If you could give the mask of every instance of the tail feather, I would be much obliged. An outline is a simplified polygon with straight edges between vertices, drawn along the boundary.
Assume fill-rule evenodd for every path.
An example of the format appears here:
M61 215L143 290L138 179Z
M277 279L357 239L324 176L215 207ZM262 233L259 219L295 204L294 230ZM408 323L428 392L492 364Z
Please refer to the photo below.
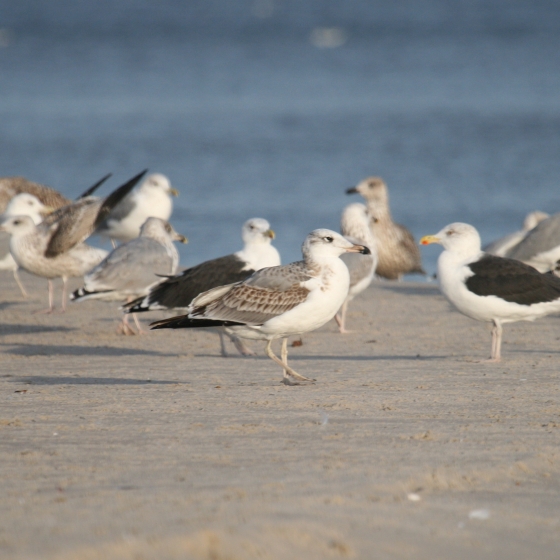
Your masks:
M156 321L150 324L150 329L159 329L170 328L174 329L183 328L198 328L213 327L228 326L243 325L243 323L208 319L192 319L187 315L183 315Z
M113 290L99 291L89 291L82 287L76 290L70 294L70 301L78 301L90 298L100 297L105 294L110 292Z

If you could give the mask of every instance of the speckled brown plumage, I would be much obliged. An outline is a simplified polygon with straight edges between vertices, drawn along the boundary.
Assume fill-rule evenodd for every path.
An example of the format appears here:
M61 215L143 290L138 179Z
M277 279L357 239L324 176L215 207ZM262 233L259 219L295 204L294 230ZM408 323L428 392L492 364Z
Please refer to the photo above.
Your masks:
M53 208L58 208L70 203L71 201L55 190L51 188L28 180L23 177L15 176L17 177L8 177L0 178L0 213L4 212L10 200L16 195L24 192L32 194L46 206Z
M393 222L389 207L387 187L383 180L378 177L370 177L360 182L356 187L347 190L347 194L358 193L364 197L367 203L368 210L372 217L370 226L377 243L378 261L375 275L392 280L397 280L404 274L410 274L414 273L425 274L422 266L419 248L411 232L404 226Z

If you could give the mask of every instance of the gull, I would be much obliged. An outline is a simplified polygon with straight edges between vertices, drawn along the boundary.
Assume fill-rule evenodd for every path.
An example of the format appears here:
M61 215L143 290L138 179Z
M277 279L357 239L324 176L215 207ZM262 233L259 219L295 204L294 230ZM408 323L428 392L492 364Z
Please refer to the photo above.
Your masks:
M243 249L233 254L206 261L187 269L178 275L170 277L152 288L147 296L139 298L125 306L126 311L135 313L154 310L187 309L195 297L201 293L215 287L243 280L261 268L279 266L281 262L279 253L271 243L275 236L268 221L262 218L251 218L244 223L242 229ZM254 355L254 352L239 339L224 329L219 329L222 356L227 356L223 335L224 333L229 336L238 351L243 355Z
M522 229L518 231L514 232L494 241L483 247L484 251L490 254L503 257L524 239L530 231L538 225L542 221L550 217L547 213L539 211L533 211L526 215L524 220Z
M105 237L122 242L127 242L139 235L142 224L150 217L157 217L168 221L172 211L172 201L169 195L178 196L178 191L172 188L168 178L161 174L152 174L147 177L138 189L132 192L116 205L99 226L96 232Z
M357 186L347 189L346 194L359 193L366 199L368 211L372 217L370 224L372 233L377 243L378 262L375 274L380 277L392 280L400 280L403 274L425 274L421 262L420 252L412 234L406 227L393 222L389 207L389 199L386 183L379 177L369 177L360 182Z
M507 257L521 261L534 267L541 272L547 272L556 268L557 263L560 259L560 213L557 213L544 220L539 223L515 246L506 253Z
M70 200L54 189L28 180L23 177L4 177L0 179L0 212L5 212L7 206L11 199L18 194L27 193L34 195L41 203L48 207L57 208L72 203Z
M369 249L361 245L355 245L336 232L326 229L316 229L307 236L302 246L303 260L283 266L269 267L256 272L244 281L214 288L197 296L192 302L186 315L166 319L150 324L153 329L174 328L192 328L218 326L227 326L239 337L266 341L266 355L283 368L283 383L294 384L313 380L299 374L288 365L287 337L315 330L332 319L348 295L349 285L349 270L339 257L346 252L358 252L369 255ZM282 338L281 360L272 352L272 340Z
M516 260L494 256L481 251L480 235L473 226L463 223L454 223L445 227L435 235L428 235L421 238L420 243L424 245L435 243L443 244L444 250L438 258L438 279L442 293L460 312L474 319L492 324L492 345L490 362L499 362L501 358L502 324L519 321L531 321L549 314L560 312L560 278L549 273L544 274L532 267Z
M52 209L42 204L38 198L31 194L23 192L14 196L9 202L3 214L0 218L0 221L18 215L25 215L30 217L34 224L40 223L43 219ZM28 295L19 277L18 272L19 267L9 251L0 262L0 270L8 270L12 271L15 280L24 298Z
M344 253L341 258L348 268L350 276L350 284L349 293L335 319L339 327L340 333L348 333L345 327L346 313L349 302L366 289L372 282L377 264L377 252L376 243L369 227L370 219L366 206L360 203L353 203L344 208L341 218L341 232L344 237L354 244L367 246L370 250L370 254Z
M147 219L140 229L140 236L116 248L84 277L84 286L71 294L70 299L74 301L93 299L128 301L146 294L152 286L160 282L160 276L176 273L179 260L179 255L172 241L188 242L186 237L177 233L167 221L153 217ZM128 315L124 314L119 330L124 334L135 334L128 322ZM143 332L135 314L133 314L139 333Z
M49 286L49 308L42 312L50 313L54 312L52 279L60 277L63 281L62 304L62 313L66 308L66 291L68 278L83 275L106 257L107 251L91 247L83 243L96 228L118 201L132 189L145 173L144 171L125 183L104 199L88 196L52 212L40 224L35 225L29 216L16 216L8 218L0 226L0 231L5 231L11 234L10 251L18 266L35 275L47 278Z
M23 191L18 194L14 195L8 203L2 216L0 216L0 221L6 218L21 215L25 215L31 217L35 225L39 224L45 217L55 209L55 207L47 206L40 201L36 196L27 192ZM0 262L0 270L11 270L24 298L28 295L18 275L18 265L9 251ZM80 198L89 196L104 182L111 176L108 174L82 194ZM50 197L56 205L62 200L66 200L61 194L59 199L55 197ZM23 184L20 180L19 185L24 188ZM2 194L6 194L6 189Z

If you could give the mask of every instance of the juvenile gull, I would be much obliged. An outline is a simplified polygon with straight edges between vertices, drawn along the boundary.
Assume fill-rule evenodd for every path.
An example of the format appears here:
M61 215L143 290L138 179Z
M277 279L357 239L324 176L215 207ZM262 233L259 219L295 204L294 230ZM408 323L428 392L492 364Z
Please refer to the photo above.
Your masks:
M243 249L233 254L203 262L184 271L180 274L169 278L153 287L147 296L138 299L125 306L128 312L139 312L155 310L182 309L187 309L196 296L212 288L244 280L256 271L262 268L280 265L280 256L277 249L270 244L275 236L267 220L260 218L252 218L244 223L242 229ZM226 331L239 352L244 355L251 355L255 353L240 340ZM219 329L222 356L227 356L223 335L223 329Z
M177 233L167 221L157 218L148 218L141 228L140 236L116 248L101 262L84 277L84 286L71 294L70 299L76 301L91 299L129 301L134 298L147 294L150 288L161 281L160 275L171 275L176 272L179 260L179 255L172 241L188 242L185 237ZM135 334L128 322L128 315L124 314L120 329L123 334ZM143 332L134 313L133 314L139 332Z
M375 275L392 280L399 280L403 274L425 274L421 262L420 252L412 234L406 227L393 222L390 211L387 187L384 181L378 177L369 177L360 182L357 186L347 189L346 194L359 193L366 199L368 211L372 217L370 227L377 244L378 262Z
M173 205L170 196L178 196L178 191L172 188L168 178L161 174L153 174L148 176L138 189L132 192L119 203L99 226L97 231L100 235L122 242L127 242L139 235L142 224L150 217L156 217L165 220L169 220Z
M28 180L23 177L4 177L0 179L0 212L4 212L10 200L16 195L24 192L34 195L43 205L53 208L58 208L71 203L71 201L54 189Z
M490 254L503 257L524 239L530 231L538 225L542 221L550 217L549 214L539 211L535 211L528 213L524 220L522 229L518 231L511 233L484 246L483 250Z
M11 234L10 251L18 266L35 275L47 278L49 286L49 308L44 311L50 313L54 310L52 279L60 277L63 281L62 304L62 312L66 310L66 293L67 281L69 277L81 276L98 264L107 255L107 251L91 247L83 243L114 205L133 188L145 172L142 172L117 189L104 199L88 196L53 212L36 226L28 216L17 216L9 218L2 223L0 230Z
M439 233L422 237L420 244L440 243L445 249L438 258L438 279L441 290L447 299L462 313L476 320L493 323L491 361L498 362L501 358L502 324L519 321L531 321L549 314L560 312L560 279L552 274L542 274L534 268L516 260L489 255L481 251L481 244L479 234L473 226L462 223L453 223L442 229Z
M284 369L283 382L289 384L312 380L300 375L289 366L287 360L287 337L316 329L332 319L348 295L349 285L349 270L339 257L345 252L358 252L366 254L370 252L367 247L353 244L336 232L326 229L317 229L308 235L302 246L303 260L285 266L269 267L256 272L244 281L214 288L197 296L192 302L187 315L166 319L151 324L152 328L191 328L215 326L227 326L240 337L267 341L266 354ZM274 354L271 346L272 340L283 338L281 360Z
M505 254L507 257L521 261L534 267L541 272L546 272L555 269L557 263L560 259L560 212L542 221L527 234L525 238Z
M366 206L360 203L354 203L347 206L343 211L341 218L341 233L346 239L355 244L367 246L370 250L371 254L344 253L341 258L348 268L350 276L350 284L349 293L339 312L335 317L341 333L351 332L345 329L345 323L347 308L350 301L370 285L374 276L377 263L377 252L376 243L369 227L370 219Z
M40 223L43 219L52 209L42 204L38 198L31 194L23 192L14 196L9 202L4 213L0 217L0 222L10 217L21 215L30 217L35 225ZM18 275L18 265L9 251L0 262L0 270L8 270L13 272L14 279L18 285L23 296L27 297L28 295Z

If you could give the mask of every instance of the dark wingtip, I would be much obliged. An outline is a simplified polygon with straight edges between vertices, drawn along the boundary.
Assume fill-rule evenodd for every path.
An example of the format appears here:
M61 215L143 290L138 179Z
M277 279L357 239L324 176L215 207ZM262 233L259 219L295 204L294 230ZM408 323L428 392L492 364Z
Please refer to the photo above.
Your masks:
M345 192L346 192L347 195L352 194L357 194L358 192L356 188L354 187L349 187L351 188L347 188Z
M76 199L79 200L91 195L94 192L105 182L112 176L112 173L109 173L106 175L84 192Z
M97 227L101 224L111 211L124 197L130 193L130 192L142 178L147 173L148 169L145 169L115 190L105 199L98 213L95 223L95 227Z

